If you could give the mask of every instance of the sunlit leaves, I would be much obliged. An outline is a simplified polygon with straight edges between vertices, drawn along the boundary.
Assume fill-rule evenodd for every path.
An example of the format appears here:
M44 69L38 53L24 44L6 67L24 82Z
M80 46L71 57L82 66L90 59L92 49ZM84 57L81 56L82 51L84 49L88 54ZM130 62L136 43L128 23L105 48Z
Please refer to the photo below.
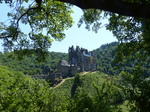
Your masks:
M36 33L38 34L43 33L43 30L47 30L45 32L45 34L50 37L49 38L53 37L54 39L59 40L63 39L66 36L63 33L64 30L70 27L71 27L73 21L70 15L72 12L70 8L66 5L60 2L54 1L49 1L44 3L43 2L42 9L40 10L36 10L36 12L34 11L30 12L28 16L29 22L31 23L32 33Z
M100 10L91 9L87 10L83 10L83 14L80 19L78 23L78 27L80 27L84 22L86 26L85 28L88 30L90 30L92 25L92 30L92 31L96 32L97 34L97 32L101 26L101 21L100 21L102 18L101 13L102 15L102 11Z
M112 31L113 35L122 43L123 42L130 42L135 41L138 43L137 46L138 49L143 49L148 51L149 47L150 49L148 42L149 44L150 37L149 39L150 32L149 34L150 28L148 27L149 25L149 20L144 19L142 18L138 18L125 16L119 15L115 13L105 12L101 13L103 12L101 10L97 10L92 9L88 10L83 10L83 15L79 21L78 26L80 27L84 22L86 26L85 27L86 29L91 30L97 32L101 27L101 20L105 18L108 19L108 24L106 25L106 29ZM149 2L149 0L129 0L130 1L128 2L136 3L145 4ZM124 0L124 1L128 1L128 0Z
M17 112L26 111L42 111L46 112L46 110L45 106L49 103L49 99L50 91L49 86L45 81L32 79L31 77L24 75L21 73L8 70L8 68L1 66L0 67L0 88L0 111L13 111Z
M117 37L120 42L125 42L134 41L132 40L136 39L137 36L141 34L141 24L139 19L139 21L131 17L126 17L115 14L111 14L110 18L109 19L109 23L106 28L109 30L111 30L116 37Z
M64 31L65 30L71 27L73 22L71 15L72 11L70 5L62 3L57 1L49 0L50 1L44 0L42 2L41 7L38 7L34 0L32 3L27 0L23 0L21 1L17 1L13 3L13 10L9 12L8 11L7 17L8 15L9 19L6 24L2 23L0 26L0 37L5 40L4 43L4 47L8 49L9 50L20 50L25 49L34 50L41 49L42 51L46 51L50 47L53 40L61 40L66 37L65 36ZM26 31L23 31L23 25L26 25L27 28ZM8 25L9 21L11 24Z

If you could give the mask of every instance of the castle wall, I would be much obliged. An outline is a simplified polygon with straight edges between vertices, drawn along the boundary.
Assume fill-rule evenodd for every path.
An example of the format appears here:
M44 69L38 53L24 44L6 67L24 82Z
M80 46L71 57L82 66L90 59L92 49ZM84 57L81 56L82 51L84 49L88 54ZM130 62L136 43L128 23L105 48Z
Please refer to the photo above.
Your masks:
M78 66L70 66L70 75L72 76L77 73L78 73Z
M74 76L76 73L87 71L91 71L96 70L96 65L94 57L92 52L88 52L88 50L82 48L80 49L77 45L76 51L73 47L69 48L69 54L68 52L69 56L69 65L68 62L65 60L60 60L57 67L57 73L55 73L48 75L44 75L32 76L32 78L43 79L45 79L51 82L55 83L55 79L61 77L63 78L70 77Z
M69 48L68 51L69 59L68 63L66 60L60 60L60 62L58 64L58 69L57 67L58 73L61 73L63 78L74 76L74 74L81 72L87 71L91 71L96 69L94 57L92 52L90 52L86 49L80 48L77 46L75 50L73 46Z
M89 71L94 70L96 69L94 57L92 52L89 52L87 49L81 48L80 49L78 45L75 50L73 46L71 47L70 47L68 51L69 51L68 55L69 53L69 63L72 67L72 65L79 67L80 70L76 70L79 72Z
M69 75L70 66L68 66L58 65L57 72L62 74L62 77L67 77L68 73Z

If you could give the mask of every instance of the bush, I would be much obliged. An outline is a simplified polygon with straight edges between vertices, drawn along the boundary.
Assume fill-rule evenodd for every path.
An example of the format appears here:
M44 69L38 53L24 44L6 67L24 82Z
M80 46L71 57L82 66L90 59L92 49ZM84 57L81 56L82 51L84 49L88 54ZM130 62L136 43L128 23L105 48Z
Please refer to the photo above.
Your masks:
M21 112L26 111L30 112L35 111L45 111L43 112L49 111L45 108L49 102L49 98L50 92L49 86L45 81L41 80L36 80L20 72L9 71L7 67L0 66L0 111L3 112Z

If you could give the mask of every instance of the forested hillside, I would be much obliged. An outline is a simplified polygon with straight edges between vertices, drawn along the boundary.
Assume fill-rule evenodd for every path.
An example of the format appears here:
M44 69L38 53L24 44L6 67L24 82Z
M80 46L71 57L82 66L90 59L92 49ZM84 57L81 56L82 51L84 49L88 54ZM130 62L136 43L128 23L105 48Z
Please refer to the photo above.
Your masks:
M0 0L1 8L2 10L0 22L0 37L5 54L0 53L0 112L150 112L150 0ZM47 56L48 50L51 46L53 41L60 41L67 37L66 29L67 30L72 27L74 22L78 17L79 21L77 22L78 27L85 26L85 29L93 31L97 33L103 27L112 32L113 36L116 37L119 43L117 49L117 43L112 43L104 45L94 51L96 56L97 70L100 71L90 72L86 72L77 74L73 77L65 80L65 81L55 88L51 87L49 83L44 80L39 80L32 78L28 75L34 75L49 74L56 71L56 67L59 59L67 59L67 54L51 53ZM79 11L73 8L73 4L82 9L83 14L79 14ZM78 11L77 16L73 16L73 10ZM47 60L40 63L35 60L44 60L46 56ZM71 39L76 39L76 35L72 35ZM71 31L68 32L74 34L75 30ZM81 28L80 30L84 35L84 32ZM17 60L23 57L23 60ZM90 40L93 41L94 37ZM92 58L90 60L92 63Z
M115 85L115 77L109 76L103 73L98 72L82 74L78 74L73 78L66 80L63 84L58 87L54 88L50 88L49 84L46 81L33 79L29 76L27 75L23 75L23 73L9 70L7 67L1 66L0 67L0 101L0 111L3 112L21 112L25 111L30 112L34 111L35 112L86 112L84 111L91 112L116 112L121 111L126 112L127 108L124 103L122 90Z
M141 110L145 110L143 112L149 112L149 108L150 104L149 102L150 94L149 96L150 80L149 76L150 72L150 59L148 56L145 61L143 56L145 52L136 52L129 56L125 58L120 56L117 48L118 42L114 42L112 43L103 45L99 48L93 51L96 57L97 69L100 71L92 72L88 72L77 74L74 77L66 79L60 85L53 88L44 80L39 80L33 79L28 75L34 75L49 74L57 69L57 64L60 59L68 59L68 55L64 53L60 53L50 52L48 57L46 61L40 63L36 61L36 55L24 56L23 60L18 60L18 58L11 52L0 53L0 103L0 111L14 111L19 112L23 111L48 112L108 112L142 112ZM142 55L139 59L139 55ZM29 74L25 76L24 74Z
M3 65L9 67L9 69L16 71L20 71L24 73L24 74L33 75L40 75L44 74L45 75L55 72L57 68L57 63L58 65L59 60L63 59L68 60L68 56L67 53L61 53L53 52L49 52L49 54L46 60L42 62L39 62L35 59L38 58L34 55L30 56L24 56L23 59L19 60L18 60L17 56L15 56L13 52L9 52L3 53L0 52L0 65Z
M95 50L94 51L95 56L96 58L97 70L98 70L107 74L112 75L118 75L120 72L125 71L132 72L132 69L139 64L141 65L141 68L143 72L143 74L147 75L150 74L150 58L147 58L146 61L144 59L140 59L137 57L141 54L143 54L145 53L141 51L141 52L136 53L136 52L134 53L130 56L125 56L127 57L119 55L119 49L117 49L118 45L118 43L117 42L113 42L111 43L100 46L101 47ZM127 53L129 51L123 51Z
M93 50L96 60L97 70L101 72L105 73L109 75L117 75L122 71L126 71L130 72L134 66L140 62L141 63L144 74L146 75L150 74L150 58L147 59L147 61L143 61L137 58L137 54L133 54L133 56L127 57L126 56L126 60L118 61L119 57L116 56L118 56L117 53L118 42L111 42L113 43L105 44L101 46L95 50ZM24 56L22 60L18 60L18 58L12 53L14 52L7 52L3 53L0 53L0 64L8 67L12 70L17 71L21 71L25 74L32 75L42 75L42 74L46 75L57 71L57 65L60 59L68 60L68 55L69 54L65 53L49 52L49 54L46 60L42 62L39 62L35 59L38 58L34 55L30 56Z
M88 73L84 73L76 74L77 75L73 78L68 78L64 83L52 90L52 93L56 95L55 98L55 100L53 100L53 98L50 100L54 101L53 104L54 106L51 108L57 111L62 112L65 110L67 112L118 112L119 110L123 112L126 112L128 109L126 105L123 103L125 103L123 97L123 91L118 87L117 86L115 81L116 81L115 77L99 72L92 72ZM57 105L57 106L55 105L56 103ZM60 95L61 93L61 97Z
M119 72L116 70L115 71L115 66L113 62L115 57L118 43L117 42L113 42L111 43L102 45L102 47L101 45L99 49L98 47L95 51L94 49L94 53L96 58L97 69L100 71L110 75L114 75Z

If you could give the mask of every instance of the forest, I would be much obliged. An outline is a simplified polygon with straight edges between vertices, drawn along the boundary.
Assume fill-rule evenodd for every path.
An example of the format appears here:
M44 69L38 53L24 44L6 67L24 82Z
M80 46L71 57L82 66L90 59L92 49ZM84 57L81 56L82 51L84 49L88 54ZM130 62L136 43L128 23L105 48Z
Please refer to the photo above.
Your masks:
M93 51L96 59L97 71L93 72L88 72L76 74L75 77L66 78L61 81L63 82L53 87L50 86L50 82L46 82L44 79L39 80L29 77L32 75L47 75L54 72L57 72L57 64L60 59L68 59L68 53L63 53L49 52L46 62L37 62L35 55L29 56L25 56L23 59L19 60L13 52L9 52L1 53L0 60L0 87L1 91L0 96L1 99L0 104L0 111L13 111L20 112L24 111L49 112L119 112L117 111L126 112L136 112L140 111L144 109L149 109L149 90L150 84L149 80L150 66L149 61L136 60L135 55L129 59L133 61L124 60L124 61L117 64L115 57L117 56L118 42L114 42L103 45ZM138 68L136 64L142 63L142 68ZM134 73L142 73L140 74L131 75L130 73ZM145 105L141 107L141 103L144 103ZM143 111L148 112L148 110ZM125 70L121 69L124 68Z
M12 52L3 52L5 53L0 53L0 63L1 65L9 67L11 70L16 71L20 71L28 75L48 75L52 73L56 73L57 71L57 67L58 63L60 60L64 60L68 61L68 53L50 52L49 53L45 61L39 62L38 63L37 56L34 55L30 56L24 56L23 59L18 59L18 57ZM125 60L121 61L119 61L116 59L114 58L117 58L117 48L119 44L118 42L113 42L111 43L102 45L98 48L94 50L93 51L95 58L96 62L97 70L98 71L105 73L109 75L117 75L122 71L128 71L130 72L135 65L141 63L144 74L145 75L146 75L150 74L150 66L149 61L150 63L150 58L146 58L148 59L146 61L138 60L137 59L135 55L135 54L129 58Z
M6 66L10 69L14 71L20 71L24 73L24 74L31 75L48 75L52 73L56 72L57 68L57 65L58 63L61 59L68 60L68 56L67 53L61 53L53 52L49 52L49 53L46 60L42 62L38 62L37 60L37 56L34 55L30 56L25 56L21 59L17 59L19 58L12 52L7 52L3 53L0 53L0 65Z
M150 59L149 57L145 60L139 59L135 56L138 54L135 53L130 56L127 56L127 58L121 61L117 59L119 59L118 53L117 55L119 49L118 47L119 43L117 42L111 42L113 43L105 44L101 46L95 50L93 51L95 55L96 58L97 70L107 74L110 75L117 75L122 71L124 71L131 72L135 65L136 66L137 64L141 64L141 68L143 72L143 73L145 76L150 74L150 66L149 61L150 63ZM144 54L144 52L139 52L142 54Z

